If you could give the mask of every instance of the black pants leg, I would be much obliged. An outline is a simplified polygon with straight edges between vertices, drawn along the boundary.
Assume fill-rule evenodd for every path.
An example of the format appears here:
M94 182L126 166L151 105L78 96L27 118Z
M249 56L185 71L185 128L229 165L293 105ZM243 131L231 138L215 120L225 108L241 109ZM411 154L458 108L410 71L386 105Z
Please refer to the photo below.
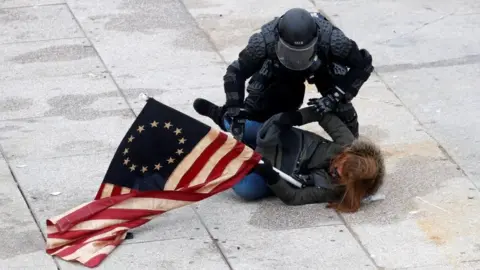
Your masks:
M301 82L296 82L274 81L261 91L250 92L245 101L245 108L252 113L252 116L248 118L255 121L263 122L265 121L274 115L283 112L294 111L299 109L303 103L305 92L305 84Z

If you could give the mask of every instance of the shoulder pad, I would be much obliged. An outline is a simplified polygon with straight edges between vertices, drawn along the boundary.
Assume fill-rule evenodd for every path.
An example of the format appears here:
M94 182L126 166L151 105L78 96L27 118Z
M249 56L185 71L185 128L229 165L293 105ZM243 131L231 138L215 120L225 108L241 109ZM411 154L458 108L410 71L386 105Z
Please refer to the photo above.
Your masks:
M266 57L266 46L265 41L261 33L255 33L250 37L247 45L245 50L248 57L252 59L253 60L258 60L262 59Z
M332 54L338 57L343 58L347 57L353 45L353 43L340 29L336 28L335 27L332 31L331 38L331 50Z
M275 54L275 46L278 38L277 27L279 19L279 17L275 17L275 18L261 27L261 34L262 34L265 41L267 53L268 56L274 56Z
M328 54L330 50L331 40L331 35L334 28L334 26L325 18L320 14L317 14L319 15L315 17L315 19L318 29L319 40L317 46L317 50L322 51L328 58Z

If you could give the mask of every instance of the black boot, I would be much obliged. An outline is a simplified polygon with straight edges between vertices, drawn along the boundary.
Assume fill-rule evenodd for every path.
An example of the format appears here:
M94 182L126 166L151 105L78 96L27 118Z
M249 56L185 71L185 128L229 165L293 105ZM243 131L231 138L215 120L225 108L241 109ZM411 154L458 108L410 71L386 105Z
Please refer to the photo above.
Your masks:
M223 106L222 107L218 106L211 102L205 99L201 98L198 98L194 101L193 106L195 110L195 111L201 115L208 117L214 121L214 123L218 125L222 130L226 130L225 129L223 121L223 115L225 114L225 110Z

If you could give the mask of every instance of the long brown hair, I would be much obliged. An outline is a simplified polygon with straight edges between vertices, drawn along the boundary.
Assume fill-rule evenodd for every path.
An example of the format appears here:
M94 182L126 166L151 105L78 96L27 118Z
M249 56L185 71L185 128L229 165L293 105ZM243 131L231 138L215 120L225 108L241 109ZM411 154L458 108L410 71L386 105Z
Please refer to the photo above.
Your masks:
M351 146L347 147L339 154L335 156L332 160L330 168L331 172L335 171L339 167L341 167L341 175L338 179L339 189L343 192L343 196L339 202L332 202L328 204L328 208L333 208L341 212L356 212L360 207L362 199L377 192L379 188L383 183L383 179L385 174L385 168L383 156L381 150L372 141L365 139L357 139Z

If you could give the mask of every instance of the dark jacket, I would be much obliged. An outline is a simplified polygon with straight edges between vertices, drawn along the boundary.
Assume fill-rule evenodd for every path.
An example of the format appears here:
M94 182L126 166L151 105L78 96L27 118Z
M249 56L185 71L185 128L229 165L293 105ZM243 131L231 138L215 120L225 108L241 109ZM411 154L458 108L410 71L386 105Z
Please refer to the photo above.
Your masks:
M261 26L261 31L254 34L250 37L246 46L240 52L237 60L233 61L227 68L226 74L224 76L224 88L226 95L226 104L228 107L233 106L238 106L242 107L245 99L245 84L248 78L252 77L247 87L247 92L251 94L257 92L261 92L272 73L270 69L275 65L269 65L268 61L279 62L275 50L278 37L278 26L279 18L277 17ZM319 38L316 55L321 59L322 66L328 69L332 75L336 74L338 69L342 70L340 78L335 79L335 85L342 89L348 97L347 100L353 99L357 94L362 86L369 78L374 69L372 65L372 57L368 51L364 49L360 49L355 41L345 35L343 31L334 25L320 13L312 12L312 16L317 24ZM304 78L311 78L311 73L307 70ZM325 78L317 78L322 81ZM318 81L314 80L317 85Z
M346 125L334 113L327 113L322 116L314 112L314 108L308 107L300 110L303 124L317 121L332 139L332 141L312 132L293 127L286 127L276 123L282 114L277 114L265 122L258 134L256 151L265 158L271 161L273 166L296 179L302 181L301 176L308 176L310 185L301 189L294 187L282 180L270 185L271 190L285 203L291 205L297 205L313 203L321 203L338 199L339 194L338 189L332 182L332 177L328 172L331 160L334 156L343 151L344 147L351 145L355 138Z

